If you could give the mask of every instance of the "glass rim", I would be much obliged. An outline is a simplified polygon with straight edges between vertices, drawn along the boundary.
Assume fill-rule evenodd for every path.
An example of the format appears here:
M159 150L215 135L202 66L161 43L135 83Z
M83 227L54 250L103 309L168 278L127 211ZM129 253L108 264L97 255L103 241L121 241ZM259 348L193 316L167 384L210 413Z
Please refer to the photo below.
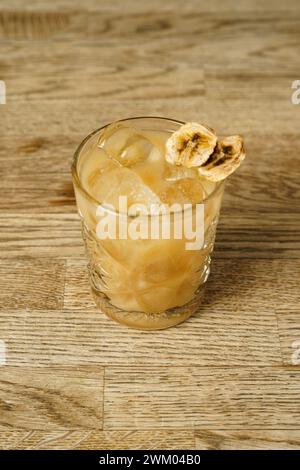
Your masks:
M136 117L131 117L113 121L104 125L88 134L77 147L73 156L72 164L71 166L72 176L75 182L79 189L92 203L102 207L106 210L111 212L113 211L104 205L103 202L99 201L86 190L81 183L77 169L77 165L80 154L84 146L89 140L92 136L106 128L111 125L126 121L140 120L144 119L155 120L163 120L182 125L186 122L175 119L157 116L138 116ZM190 205L192 209L198 205L196 204L204 204L215 195L218 191L225 183L226 179L216 183L216 186L212 192L206 197L197 203L191 203ZM116 211L113 212L119 215L131 217L127 214L122 214ZM183 212L184 208L179 211L175 212ZM154 215L149 214L147 215L151 217Z

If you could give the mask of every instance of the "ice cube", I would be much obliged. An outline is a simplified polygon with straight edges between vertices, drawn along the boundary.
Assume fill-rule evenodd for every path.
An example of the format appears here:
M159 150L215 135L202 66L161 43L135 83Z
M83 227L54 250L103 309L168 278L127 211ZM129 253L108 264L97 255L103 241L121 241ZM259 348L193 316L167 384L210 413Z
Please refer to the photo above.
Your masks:
M192 204L201 203L201 202L205 196L205 193L201 183L199 180L191 178L185 178L174 182L166 182L162 185L161 189L158 194L160 199L163 204L171 205L176 204L182 205L187 204Z
M132 170L141 177L145 185L151 189L155 194L158 194L164 181L163 178L165 170L165 165L166 163L164 157L161 153L158 148L152 146L152 148L147 159L131 167Z
M195 169L186 167L167 164L164 174L164 187L160 193L160 197L164 203L172 204L176 203L183 204L189 203L193 204L201 202L206 195L206 192L198 173Z
M128 145L122 152L117 159L123 166L131 166L147 159L152 148L152 144L141 136L137 136L133 139L128 141Z
M128 211L133 204L137 204L145 206L150 211L152 205L156 205L160 203L159 199L148 186L147 187L138 175L128 168L121 167L103 174L97 180L97 184L93 186L93 196L100 202L107 205L112 205L118 212L119 210L120 196L127 196L127 205Z
M137 130L133 128L118 125L120 126L109 127L97 144L100 146L106 151L109 156L118 162L123 166L128 167L144 160L147 158L153 146L152 143Z
M107 153L102 149L98 147L94 147L85 157L84 161L81 166L80 171L80 179L84 188L88 191L92 193L94 192L94 188L100 185L100 181L102 181L102 175L112 170L120 167L120 165L115 161L108 157Z
M158 162L162 162L164 157L164 156L159 148L155 146L153 146L150 151L148 157L147 162L149 165L154 164L155 164Z
M154 146L154 147L158 148L161 153L161 154L165 155L166 151L166 142L169 136L168 133L155 130L156 131L152 131L146 130L148 131L143 131L143 135L148 139L151 141Z
M172 165L168 163L166 168L165 175L164 174L165 178L166 181L170 181L172 182L187 178L195 178L199 179L198 173L195 169L191 168L187 168L183 166L180 166Z
M205 198L206 194L206 193L201 182L199 178L184 178L180 180L176 183L177 187L182 194L182 195L188 199L190 203L194 204L199 203Z
M188 198L183 194L177 186L176 184L170 184L172 183L167 184L165 183L161 188L161 189L158 194L160 200L163 204L168 205L178 204L182 206L185 204L189 204L190 202Z

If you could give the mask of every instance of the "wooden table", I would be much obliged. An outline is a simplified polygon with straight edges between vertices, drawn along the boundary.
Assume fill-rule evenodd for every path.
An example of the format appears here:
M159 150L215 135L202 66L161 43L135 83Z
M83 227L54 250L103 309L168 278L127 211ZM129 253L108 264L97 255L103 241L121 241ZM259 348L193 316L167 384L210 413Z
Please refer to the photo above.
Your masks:
M300 448L300 437L300 343L299 296L300 262L300 164L300 105L291 104L292 82L300 77L300 9L298 0L248 1L223 0L219 2L152 0L148 3L137 0L35 1L2 0L0 12L0 80L6 81L7 103L0 106L1 211L0 422L0 447L18 449L87 449L142 448L159 449ZM88 286L83 247L70 175L70 163L77 144L92 130L112 120L137 115L155 115L206 122L222 134L244 133L249 156L240 170L228 181L205 304L196 316L180 326L161 332L138 332L117 325L96 310Z

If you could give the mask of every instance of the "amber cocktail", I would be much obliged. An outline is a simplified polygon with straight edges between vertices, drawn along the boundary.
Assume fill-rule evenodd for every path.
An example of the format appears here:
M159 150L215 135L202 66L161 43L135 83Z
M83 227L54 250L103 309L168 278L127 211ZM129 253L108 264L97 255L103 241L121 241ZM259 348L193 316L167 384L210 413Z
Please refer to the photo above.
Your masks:
M90 134L79 147L75 155L72 171L78 209L81 218L83 234L88 258L88 267L93 294L99 309L118 322L140 329L163 329L182 322L199 309L210 268L210 256L212 252L224 185L223 182L210 182L200 176L196 169L173 165L165 159L166 139L184 123L167 119L150 117L124 120L106 126ZM169 212L170 232L169 238L149 232L147 238L133 238L123 233L111 233L104 237L99 237L99 220L109 214L115 218L118 230L125 221L127 228L139 215L146 222L150 218L159 225L164 215L157 208L174 206ZM192 219L198 204L203 207L203 220L194 218L192 223L195 232L203 231L203 244L196 249L187 249L187 243L192 241L183 233L180 239L173 230L177 223L180 211L187 210L187 217ZM127 200L127 212L121 202Z

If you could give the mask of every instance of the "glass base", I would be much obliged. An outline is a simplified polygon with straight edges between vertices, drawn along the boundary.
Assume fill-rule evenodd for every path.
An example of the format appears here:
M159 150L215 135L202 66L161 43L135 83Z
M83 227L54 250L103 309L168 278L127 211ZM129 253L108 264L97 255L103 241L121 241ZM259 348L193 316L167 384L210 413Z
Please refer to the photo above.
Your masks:
M93 288L92 291L95 302L99 309L109 317L119 323L135 329L146 330L162 330L181 323L187 319L196 312L203 300L204 296L205 284L200 286L193 299L185 305L173 308L163 312L154 314L134 311L132 312L122 310L112 305L109 300L105 295Z

